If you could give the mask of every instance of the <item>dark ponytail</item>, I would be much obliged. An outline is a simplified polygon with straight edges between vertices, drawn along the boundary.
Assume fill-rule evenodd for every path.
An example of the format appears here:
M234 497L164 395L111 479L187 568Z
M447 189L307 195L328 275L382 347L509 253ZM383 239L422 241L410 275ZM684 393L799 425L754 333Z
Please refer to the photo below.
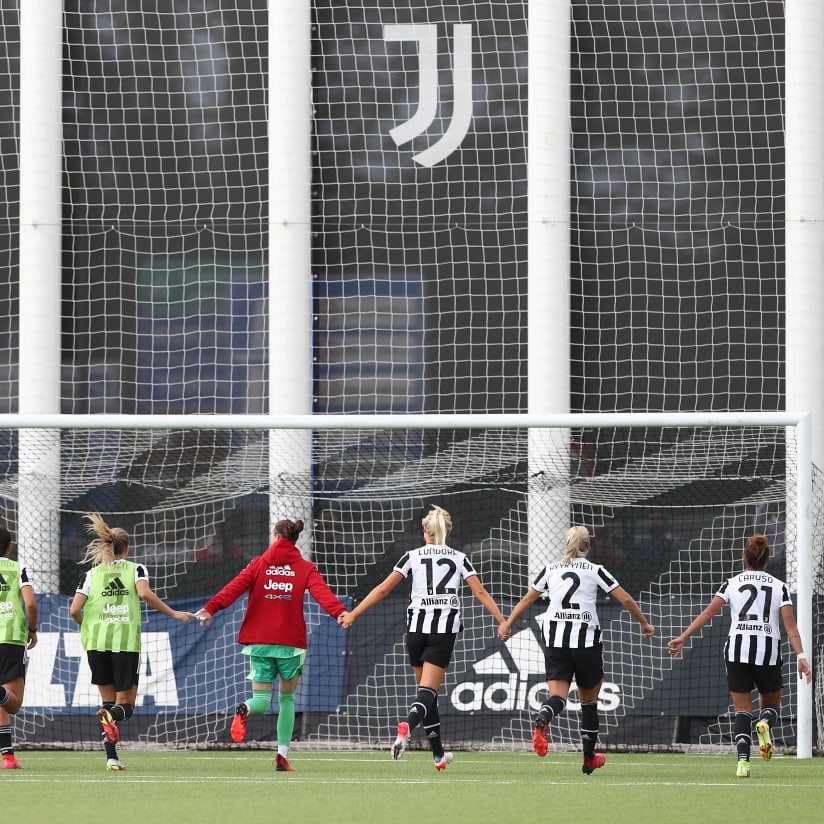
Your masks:
M747 546L744 553L744 559L748 567L757 570L761 570L765 569L769 558L769 548L768 539L762 534L754 534L748 539Z
M291 541L292 543L296 542L304 527L304 523L302 520L292 521L288 519L284 519L277 522L275 526L275 533L279 536Z

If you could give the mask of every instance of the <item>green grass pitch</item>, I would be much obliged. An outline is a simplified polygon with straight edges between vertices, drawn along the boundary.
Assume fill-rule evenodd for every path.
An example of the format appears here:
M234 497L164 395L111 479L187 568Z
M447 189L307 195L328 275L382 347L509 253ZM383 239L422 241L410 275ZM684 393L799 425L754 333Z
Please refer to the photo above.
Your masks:
M294 773L275 773L270 752L258 750L196 751L124 751L120 753L127 772L106 772L103 752L18 751L23 770L0 773L3 820L79 824L102 820L126 824L191 824L275 822L369 823L411 821L422 824L563 822L655 824L731 822L821 822L824 818L824 759L799 760L791 756L777 756L765 763L754 753L751 779L735 779L735 755L635 754L607 753L607 765L590 776L581 774L579 754L550 754L542 759L530 753L455 752L455 762L442 772L435 772L430 754L410 750L401 761L393 762L387 752L304 752L294 748L290 754Z

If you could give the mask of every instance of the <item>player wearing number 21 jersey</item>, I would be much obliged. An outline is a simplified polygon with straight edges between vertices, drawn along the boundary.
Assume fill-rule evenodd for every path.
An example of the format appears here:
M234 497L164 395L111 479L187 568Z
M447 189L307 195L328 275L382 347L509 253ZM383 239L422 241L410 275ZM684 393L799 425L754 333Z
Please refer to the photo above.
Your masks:
M770 760L773 749L771 731L779 719L783 687L780 626L783 621L791 647L797 655L797 670L799 677L811 681L811 672L794 616L792 604L786 584L766 572L770 558L767 536L756 534L749 537L743 554L744 570L722 584L710 602L682 633L668 643L670 655L677 656L690 636L709 623L726 603L730 606L730 627L724 650L728 686L734 709L733 733L737 752L737 778L749 778L753 714L752 691L758 689L760 708L756 729L762 759Z
M764 571L747 570L725 582L718 590L717 596L730 605L731 623L728 638L724 648L725 660L762 666L780 663L780 608L792 604L786 584Z
M412 584L407 613L407 630L414 632L437 633L456 633L462 630L460 608L459 589L462 582L477 573L464 553L444 545L432 544L407 552L392 569L405 578L411 577Z

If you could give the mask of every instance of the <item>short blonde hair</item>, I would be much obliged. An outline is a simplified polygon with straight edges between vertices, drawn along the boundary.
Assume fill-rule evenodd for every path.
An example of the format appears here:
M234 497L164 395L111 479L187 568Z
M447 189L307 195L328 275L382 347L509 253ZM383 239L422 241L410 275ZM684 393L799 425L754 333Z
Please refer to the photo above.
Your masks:
M452 519L450 514L440 506L432 505L432 509L422 520L422 525L429 535L434 539L436 543L444 544L448 536L452 530Z
M576 558L584 556L590 543L590 535L588 529L582 526L573 526L567 531L565 543L564 556L564 562L568 563Z

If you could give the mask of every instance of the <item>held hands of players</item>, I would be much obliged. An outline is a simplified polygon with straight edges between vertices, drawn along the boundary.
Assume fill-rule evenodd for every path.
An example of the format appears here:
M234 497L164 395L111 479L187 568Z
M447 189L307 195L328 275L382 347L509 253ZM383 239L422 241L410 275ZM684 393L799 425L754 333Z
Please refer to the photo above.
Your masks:
M351 616L351 612L345 611L338 615L337 620L340 626L346 629L350 628L354 622Z
M205 608L201 608L193 617L197 619L202 627L206 628L211 624L212 616Z
M508 621L500 624L497 632L497 636L500 640L505 641L509 640L511 636L511 626Z
M187 627L190 623L191 619L195 619L197 617L194 613L182 611L173 611L171 617L177 620L182 621Z

